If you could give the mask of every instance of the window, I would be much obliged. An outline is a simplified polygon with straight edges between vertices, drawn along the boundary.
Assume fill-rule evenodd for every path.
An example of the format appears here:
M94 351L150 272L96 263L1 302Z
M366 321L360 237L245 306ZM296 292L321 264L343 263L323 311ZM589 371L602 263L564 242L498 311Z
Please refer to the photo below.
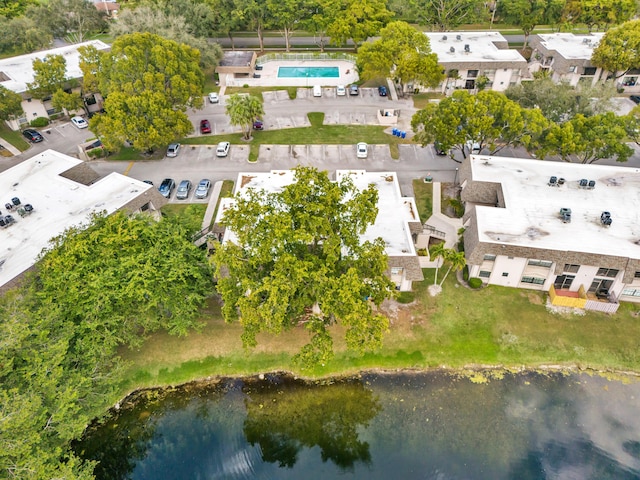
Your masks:
M483 260L488 261L495 261L496 259L496 255L486 254L485 254L483 258ZM638 273L640 273L639 271Z
M552 262L550 261L536 260L529 260L527 265L534 266L539 266L549 268L552 266Z
M619 270L615 269L599 268L596 274L596 275L601 276L612 278L615 278L619 272Z
M476 78L478 75L479 70L468 70L467 74L467 78Z
M575 73L577 69L577 66L573 65L569 66L569 70L568 68L569 73Z
M494 75L495 75L496 71L495 69L487 69L483 71L484 75L488 77Z
M489 278L491 274L491 272L487 271L480 271L479 273L479 277L484 278Z
M600 291L609 290L613 284L613 280L602 279L598 278L594 278L592 283L588 290L589 293L595 293Z
M521 280L522 283L527 283L531 284L542 285L545 283L545 279L535 277L524 276Z
M634 278L640 278L640 271L636 271L634 275Z
M580 267L580 265L570 264L566 264L565 263L563 272L573 273L577 273Z
M622 84L624 86L635 86L637 82L638 77L634 76L632 77L624 77Z
M508 277L509 273L507 272L503 272L502 275L504 277Z
M510 260L514 259L514 257L510 256L508 256L509 261Z
M554 283L554 288L557 289L569 289L575 277L574 275L561 275L557 277Z
M583 75L589 76L593 76L596 74L597 68L595 67L586 67L585 66Z
M622 291L622 295L631 296L640 297L640 289L627 288Z

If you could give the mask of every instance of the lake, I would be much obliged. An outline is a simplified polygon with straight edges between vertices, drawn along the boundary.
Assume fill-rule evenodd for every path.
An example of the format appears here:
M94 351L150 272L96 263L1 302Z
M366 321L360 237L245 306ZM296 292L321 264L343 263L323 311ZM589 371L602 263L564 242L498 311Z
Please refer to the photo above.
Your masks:
M342 380L305 383L283 375L269 374L263 379L226 379L211 385L189 385L170 391L141 391L133 401L126 400L117 414L100 426L92 426L75 448L82 456L102 462L95 471L99 479L417 479L436 480L631 479L640 479L640 382L627 383L584 374L565 375L558 373L501 374L488 372L468 377L442 372L369 374Z

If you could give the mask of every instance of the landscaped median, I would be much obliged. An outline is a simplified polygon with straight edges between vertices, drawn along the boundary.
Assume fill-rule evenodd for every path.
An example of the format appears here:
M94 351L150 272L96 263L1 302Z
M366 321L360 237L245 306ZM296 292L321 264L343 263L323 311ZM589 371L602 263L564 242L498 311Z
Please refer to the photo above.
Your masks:
M258 160L259 146L265 144L287 145L304 144L356 144L355 139L370 144L389 144L392 158L399 159L398 143L411 143L410 139L403 139L384 133L385 127L381 126L355 125L323 125L324 113L318 112L313 112L308 115L312 127L293 128L274 130L254 131L252 140L248 142L243 141L241 134L212 135L186 138L180 141L184 144L216 144L222 141L228 141L234 144L250 144L249 162Z
M460 287L453 276L446 279L440 296L430 297L426 288L433 283L433 270L425 270L425 281L417 285L414 303L407 305L392 302L385 310L391 320L391 326L380 351L360 357L346 351L345 345L338 340L335 345L336 357L327 364L308 371L297 370L292 365L292 357L308 339L308 332L301 326L278 336L260 334L257 349L245 352L239 339L243 328L238 324L225 324L220 314L220 307L213 297L202 314L203 330L181 338L162 333L153 334L137 352L122 348L121 354L130 364L122 394L142 387L172 385L213 376L247 375L271 371L290 371L303 376L331 376L353 373L367 369L422 369L447 367L459 369L473 365L492 365L520 369L524 367L533 369L546 365L640 372L640 353L637 348L640 329L637 314L640 308L632 304L622 304L617 314L612 317L602 313L568 314L552 313L544 306L548 295L544 292L492 286L476 291ZM341 339L342 335L333 335L334 340Z

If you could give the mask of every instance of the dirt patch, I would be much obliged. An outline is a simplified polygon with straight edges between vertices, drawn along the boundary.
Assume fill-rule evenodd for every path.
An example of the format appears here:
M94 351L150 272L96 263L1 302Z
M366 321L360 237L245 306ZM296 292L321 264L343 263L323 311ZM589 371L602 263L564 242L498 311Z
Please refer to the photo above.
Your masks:
M460 187L453 183L441 183L441 205L442 213L451 218L460 218L464 212L462 204L460 200Z
M521 293L523 297L527 298L530 303L536 305L542 305L543 303L541 296L536 293L532 292L523 292Z

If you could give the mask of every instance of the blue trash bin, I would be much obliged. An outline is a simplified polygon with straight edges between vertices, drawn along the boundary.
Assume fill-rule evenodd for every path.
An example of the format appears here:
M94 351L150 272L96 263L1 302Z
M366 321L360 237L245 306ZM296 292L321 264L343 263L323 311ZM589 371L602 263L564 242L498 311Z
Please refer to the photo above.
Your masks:
M406 135L406 131L402 131L401 134L401 138L404 139L405 139Z
M392 133L395 137L397 134L398 130L397 128L393 128L392 131Z

